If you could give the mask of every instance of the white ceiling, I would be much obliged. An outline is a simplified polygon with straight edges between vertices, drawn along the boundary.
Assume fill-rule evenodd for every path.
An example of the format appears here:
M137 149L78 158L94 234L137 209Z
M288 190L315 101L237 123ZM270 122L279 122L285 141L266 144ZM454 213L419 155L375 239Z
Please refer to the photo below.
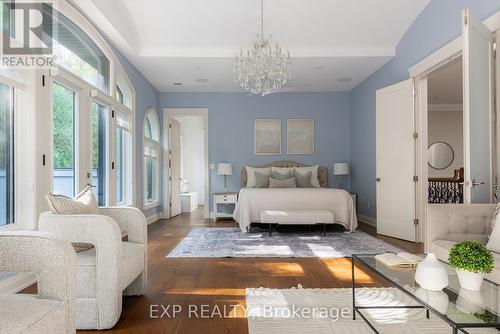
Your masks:
M260 1L255 0L79 0L72 3L88 16L152 83L159 91L242 91L234 82L233 63L239 49L250 47L252 37L259 31ZM265 34L272 34L272 42L278 42L291 53L293 63L291 69L292 80L287 88L294 91L349 91L394 56L396 46L406 31L430 0L264 0L264 24ZM351 81L337 81L342 78L351 78ZM182 82L182 86L174 86L173 82ZM209 82L196 82L206 78Z

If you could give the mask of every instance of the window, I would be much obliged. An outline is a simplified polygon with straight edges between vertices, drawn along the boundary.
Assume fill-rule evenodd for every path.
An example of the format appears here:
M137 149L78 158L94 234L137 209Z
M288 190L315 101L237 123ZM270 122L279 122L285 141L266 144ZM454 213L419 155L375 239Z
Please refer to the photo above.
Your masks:
M143 166L144 170L144 205L146 209L159 205L159 171L160 139L159 123L155 109L150 108L146 113L144 121L144 162Z
M128 205L132 204L132 156L131 117L125 112L118 111L116 115L115 144L115 200L117 205Z
M102 91L109 94L109 82L110 62L95 42L83 31L74 23L65 16L59 13L48 4L43 4L44 25L43 29L45 34L50 34L53 40L53 53L58 64L75 74ZM52 22L52 28L47 26ZM46 18L52 17L52 21Z
M124 95L119 85L117 83L116 88L116 99L120 104L124 104Z
M13 127L14 105L13 101L14 89L7 85L0 83L0 226L10 224L14 222L14 144Z
M53 192L57 194L61 194L72 197L75 195L76 184L75 155L75 143L76 93L70 89L55 82L52 87L53 109L52 117L53 129Z

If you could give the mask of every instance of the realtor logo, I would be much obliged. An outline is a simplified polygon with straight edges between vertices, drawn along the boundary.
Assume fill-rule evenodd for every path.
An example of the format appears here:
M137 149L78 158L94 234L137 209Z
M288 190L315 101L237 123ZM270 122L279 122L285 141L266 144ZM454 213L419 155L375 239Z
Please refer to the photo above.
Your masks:
M35 3L25 2L2 1L3 9L3 52L4 55L43 55L52 54L52 12L52 6L45 5L45 10L50 12L44 13L44 8L43 3L39 2ZM11 33L15 28L15 34Z
M2 37L2 51L1 49L2 60L1 64L3 67L28 68L49 68L53 66L53 9L51 5L40 2L31 2L28 0L24 2L20 2L11 0L0 0L2 7L2 18L1 25Z

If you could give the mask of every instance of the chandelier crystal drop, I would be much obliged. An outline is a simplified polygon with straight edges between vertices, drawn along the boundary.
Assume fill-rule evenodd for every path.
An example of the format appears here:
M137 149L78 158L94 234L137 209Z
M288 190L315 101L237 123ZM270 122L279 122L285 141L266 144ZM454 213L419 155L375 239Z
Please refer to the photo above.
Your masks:
M241 48L239 56L236 59L234 70L237 76L236 81L241 87L255 94L259 94L263 96L277 91L283 88L290 79L289 70L291 60L289 52L284 52L278 44L273 48L270 42L271 36L264 38L264 25L263 0L261 0L261 33L256 35L253 40L253 49L245 52Z

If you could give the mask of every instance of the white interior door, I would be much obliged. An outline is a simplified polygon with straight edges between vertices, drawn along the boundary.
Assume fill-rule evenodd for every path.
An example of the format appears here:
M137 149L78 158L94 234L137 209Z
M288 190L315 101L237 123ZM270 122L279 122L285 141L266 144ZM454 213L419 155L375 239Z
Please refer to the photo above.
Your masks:
M407 80L376 91L376 155L377 185L377 233L410 241L415 241L415 228L414 224L415 214L415 186L413 178L415 174L414 131L413 92L413 85L412 80Z
M181 157L180 150L181 152L180 123L172 118L170 124L170 163L171 181L170 185L171 193L170 202L171 200L170 216L172 217L181 214L180 183L181 161Z
M478 19L470 14L468 10L464 10L462 23L463 53L463 69L464 91L463 95L464 117L464 161L465 173L464 202L469 203L491 203L492 199L492 109L493 105L492 100L493 81L492 70L493 36L489 29Z

